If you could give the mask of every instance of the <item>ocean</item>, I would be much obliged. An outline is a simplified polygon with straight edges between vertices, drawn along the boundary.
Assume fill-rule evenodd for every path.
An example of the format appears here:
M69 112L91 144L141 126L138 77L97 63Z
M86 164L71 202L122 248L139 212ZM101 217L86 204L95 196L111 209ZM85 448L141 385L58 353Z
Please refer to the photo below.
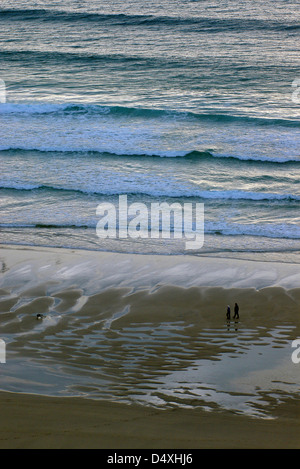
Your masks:
M126 194L130 203L204 203L205 244L190 254L298 262L300 247L299 205L300 197L299 168L300 104L297 81L300 75L299 44L300 23L296 16L297 1L248 2L239 0L229 1L156 0L149 5L135 0L107 2L99 1L66 1L63 5L56 1L14 2L3 0L0 12L0 77L6 85L6 102L0 105L0 145L1 243L141 253L185 254L184 244L175 239L161 240L149 238L101 239L96 235L97 205L108 202L117 205L119 194Z

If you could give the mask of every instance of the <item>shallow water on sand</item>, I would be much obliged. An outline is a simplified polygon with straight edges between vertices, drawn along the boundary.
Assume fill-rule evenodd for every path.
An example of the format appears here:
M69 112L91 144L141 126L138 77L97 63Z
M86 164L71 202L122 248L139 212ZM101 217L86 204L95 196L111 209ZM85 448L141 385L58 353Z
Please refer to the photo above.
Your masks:
M300 303L300 290L268 287L257 290L253 288L184 287L173 285L154 284L151 288L137 288L118 286L114 288L108 283L115 283L116 278L99 280L98 292L91 292L85 286L83 269L81 288L69 285L64 289L59 279L29 286L26 277L32 273L29 266L21 264L16 269L3 274L0 305L0 322L2 338L6 341L7 361L1 368L0 386L1 390L60 396L78 396L166 408L177 406L199 407L209 410L226 410L258 417L272 418L277 405L289 398L295 398L299 395L300 383L297 365L291 361L291 342L299 336L300 324L298 314ZM224 306L235 301L241 305L241 315L239 321L226 322ZM74 266L58 266L63 271L67 283L78 274ZM38 312L44 315L42 320L35 319Z

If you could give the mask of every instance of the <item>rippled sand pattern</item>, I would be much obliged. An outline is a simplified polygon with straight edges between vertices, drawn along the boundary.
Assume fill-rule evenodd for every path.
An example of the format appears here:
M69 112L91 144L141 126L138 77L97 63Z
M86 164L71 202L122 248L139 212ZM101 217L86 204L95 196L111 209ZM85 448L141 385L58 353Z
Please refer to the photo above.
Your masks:
M137 289L99 285L100 293L87 293L87 289L71 286L61 289L62 283L54 280L29 286L28 282L21 282L22 275L26 279L26 269L22 267L14 277L6 277L2 285L0 305L0 319L1 333L7 344L7 362L0 379L0 389L50 395L77 396L164 407L180 406L201 407L209 410L226 409L259 417L270 418L277 404L300 393L300 383L298 369L291 359L291 343L299 334L300 290L277 287L266 287L259 290L252 288L232 288L165 285ZM240 320L227 322L225 315L226 304L240 303ZM42 320L35 319L38 313L44 316Z

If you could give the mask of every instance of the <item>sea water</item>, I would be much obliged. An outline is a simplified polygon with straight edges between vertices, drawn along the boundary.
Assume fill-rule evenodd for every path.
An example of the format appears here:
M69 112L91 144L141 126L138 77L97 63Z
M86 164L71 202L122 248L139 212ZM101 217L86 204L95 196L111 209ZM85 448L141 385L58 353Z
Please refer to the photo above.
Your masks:
M183 244L172 240L162 242L150 239L99 239L96 234L97 217L96 208L102 201L117 204L119 194L127 194L129 202L203 203L205 208L205 243L191 254L217 255L299 262L300 138L299 55L299 22L296 1L229 1L155 0L149 4L135 0L107 2L99 1L57 1L13 2L3 0L0 11L0 77L6 88L6 102L0 102L0 226L2 243L66 247L126 252L184 254Z

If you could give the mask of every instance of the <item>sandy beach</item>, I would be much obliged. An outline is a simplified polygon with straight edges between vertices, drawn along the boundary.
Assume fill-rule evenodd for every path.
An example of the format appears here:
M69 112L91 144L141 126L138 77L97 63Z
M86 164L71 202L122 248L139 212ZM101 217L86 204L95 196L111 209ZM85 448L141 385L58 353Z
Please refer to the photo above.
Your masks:
M291 342L300 336L300 278L299 265L187 256L150 256L14 246L1 246L0 315L1 336L6 344L6 363L1 363L1 400L0 448L233 448L299 448L300 413L298 365L291 361ZM227 323L225 317L226 304L233 305L236 300L240 306L240 320ZM45 317L41 322L35 318L38 313Z
M103 455L123 449L137 455L139 449L188 452L194 449L300 449L300 133L299 16L299 1L183 0L47 1L1 0L0 7L0 215L0 449L101 449L100 466ZM196 466L203 465L203 451L194 452ZM113 462L139 467L130 460Z
M1 393L0 449L19 448L48 449L64 448L121 449L233 449L237 448L254 449L258 448L277 449L299 448L299 401L290 402L278 409L278 418L274 420L258 420L226 413L208 413L199 409L193 410L178 409L162 411L162 410L72 398L54 398L6 393Z

